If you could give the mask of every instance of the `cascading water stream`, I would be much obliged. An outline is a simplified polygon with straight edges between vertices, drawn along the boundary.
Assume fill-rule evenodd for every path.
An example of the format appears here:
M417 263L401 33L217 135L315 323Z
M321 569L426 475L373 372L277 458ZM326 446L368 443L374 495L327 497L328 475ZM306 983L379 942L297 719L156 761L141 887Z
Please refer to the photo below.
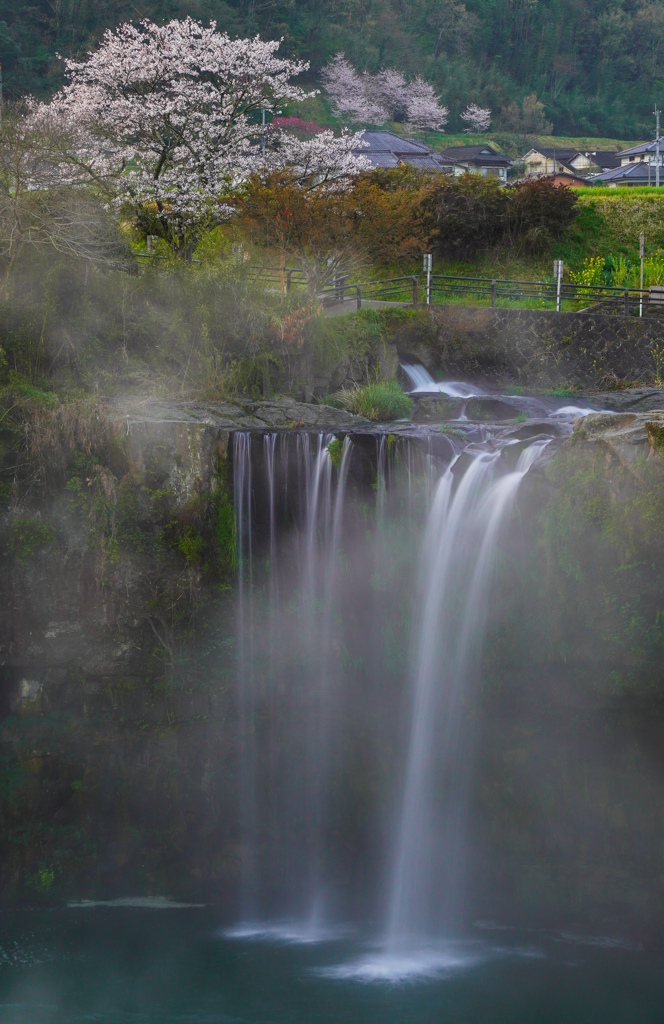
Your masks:
M484 396L487 392L477 386L457 381L435 381L422 365L404 363L400 366L410 382L412 394L422 393L424 394L439 393L451 398L468 398L478 396Z
M257 753L255 729L254 627L252 489L251 434L239 431L233 438L233 461L238 587L237 610L237 631L238 641L237 664L238 733L239 751L238 790L240 822L241 868L240 890L242 917L246 920L254 917L257 909L258 885L256 854L258 823L257 788Z
M331 745L338 717L334 671L332 664L332 640L333 620L339 595L337 591L339 548L344 509L346 484L352 449L351 439L345 438L337 479L336 493L332 504L330 486L331 460L325 443L324 455L327 459L325 475L314 474L314 481L324 479L323 497L326 503L323 512L312 502L311 511L317 510L322 532L318 545L309 544L308 565L314 567L318 591L316 640L317 658L312 662L311 695L313 703L310 724L309 766L311 815L309 924L312 934L317 934L324 926L327 907L324 888L325 834L329 800L327 788L331 767ZM311 536L308 523L307 538Z
M459 927L462 908L468 798L472 769L472 697L475 689L489 599L492 571L500 535L521 481L546 442L537 442L522 454L514 472L495 479L500 452L478 452L454 491L453 465L441 478L433 501L422 548L423 605L416 650L413 705L406 774L389 899L386 948L392 956L437 936L453 933Z

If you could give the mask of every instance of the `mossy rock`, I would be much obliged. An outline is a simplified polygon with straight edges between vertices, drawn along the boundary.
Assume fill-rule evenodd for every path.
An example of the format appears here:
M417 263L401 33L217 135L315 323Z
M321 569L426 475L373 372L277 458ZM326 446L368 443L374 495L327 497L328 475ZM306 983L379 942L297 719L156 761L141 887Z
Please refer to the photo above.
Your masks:
M653 450L664 456L664 426L661 422L647 421L645 425L647 436Z

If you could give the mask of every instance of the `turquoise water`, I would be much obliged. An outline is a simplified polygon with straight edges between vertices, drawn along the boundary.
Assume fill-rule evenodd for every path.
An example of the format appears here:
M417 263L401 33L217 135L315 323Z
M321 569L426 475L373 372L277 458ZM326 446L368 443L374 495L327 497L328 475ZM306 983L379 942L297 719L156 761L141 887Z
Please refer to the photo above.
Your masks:
M0 1024L77 1024L82 1021L109 1024L346 1024L588 1024L661 1024L664 1019L664 970L655 951L612 937L476 926L464 939L434 946L396 962L356 933L331 933L324 942L300 941L309 937L292 926L242 938L224 929L214 908L166 910L108 907L4 913L0 920Z

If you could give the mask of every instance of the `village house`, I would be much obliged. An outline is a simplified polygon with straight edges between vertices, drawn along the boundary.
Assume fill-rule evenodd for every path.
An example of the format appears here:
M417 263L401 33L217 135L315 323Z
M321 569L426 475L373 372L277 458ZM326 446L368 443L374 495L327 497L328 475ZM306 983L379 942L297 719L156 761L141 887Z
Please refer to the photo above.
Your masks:
M579 150L560 147L553 148L547 147L537 147L529 150L523 157L527 176L542 176L557 173L572 173L572 160L579 155Z
M592 176L590 183L609 187L628 186L656 186L657 148L657 140L637 145L616 154L618 163L615 167L605 170L601 173ZM664 186L664 138L660 138L659 143L660 186Z
M511 164L509 159L495 150L489 144L454 147L449 147L441 151L440 158L452 167L455 176L459 176L465 173L470 173L493 177L506 181Z
M641 162L655 166L656 160L657 139L653 141L646 142L617 153L620 162L620 166L626 166L634 163ZM659 139L660 155L660 165L664 157L664 137Z
M367 157L373 167L393 168L406 164L422 170L444 172L457 177L467 173L496 177L505 182L512 162L489 145L479 145L451 147L437 153L421 141L405 139L387 130L364 130L361 137L367 145L354 151L354 155Z
M446 169L445 164L436 153L422 142L403 138L389 131L377 130L365 130L362 134L362 139L366 145L353 151L355 156L367 158L373 167L392 168L407 164L422 170L442 171Z
M575 149L562 147L536 147L528 151L523 158L527 175L532 177L562 173L567 174L584 176L597 169L602 171L619 166L618 154L608 151L580 151Z

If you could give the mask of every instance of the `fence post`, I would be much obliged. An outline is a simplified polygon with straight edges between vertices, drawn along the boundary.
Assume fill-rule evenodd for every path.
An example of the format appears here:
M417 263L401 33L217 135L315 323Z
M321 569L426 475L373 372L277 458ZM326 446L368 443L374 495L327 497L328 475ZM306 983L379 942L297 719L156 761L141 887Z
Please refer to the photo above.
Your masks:
M291 286L291 281L292 271L290 268L287 272L286 289L287 293L290 292Z
M424 254L423 259L423 268L426 274L426 304L430 306L432 297L431 277L432 269L432 254Z
M494 279L491 283L491 306L494 310L496 307L496 280Z
M629 316L629 289L624 289L624 312L625 316Z
M554 275L556 278L556 311L561 312L561 292L562 280L564 269L564 264L563 260L554 260Z
M412 275L412 303L414 307L418 305L418 279L417 275Z
M362 306L362 301L361 290L360 286L355 286L356 288L357 302L357 306L355 307L359 310Z
M643 292L644 270L644 246L645 236L644 232L640 232L640 289L639 312L639 316L643 317Z

